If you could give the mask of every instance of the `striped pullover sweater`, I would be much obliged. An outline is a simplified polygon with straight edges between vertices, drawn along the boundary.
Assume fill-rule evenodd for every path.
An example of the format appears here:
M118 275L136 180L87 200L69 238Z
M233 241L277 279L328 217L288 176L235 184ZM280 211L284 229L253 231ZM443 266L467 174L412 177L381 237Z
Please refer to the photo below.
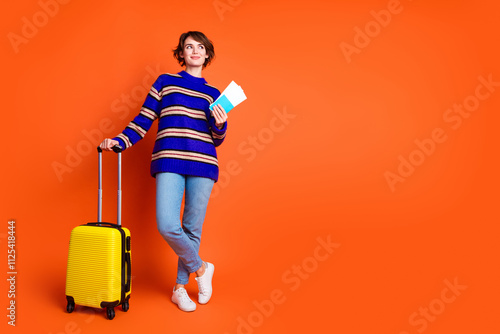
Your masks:
M210 114L209 106L220 94L219 90L207 83L205 79L192 76L184 71L174 74L161 74L153 85L139 113L128 125L123 132L114 138L126 150L143 138L156 119L158 119L158 130L152 156L150 171L153 177L160 172L170 172L185 175L205 177L212 179L217 183L219 171L217 155L215 147L219 146L225 139L227 127L227 121L221 130L215 126L215 118Z

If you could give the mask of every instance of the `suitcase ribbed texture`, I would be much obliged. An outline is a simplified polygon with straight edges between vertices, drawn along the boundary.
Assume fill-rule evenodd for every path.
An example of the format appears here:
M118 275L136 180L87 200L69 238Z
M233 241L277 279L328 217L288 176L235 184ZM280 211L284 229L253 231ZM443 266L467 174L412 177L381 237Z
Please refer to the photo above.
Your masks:
M101 302L120 302L121 296L122 264L122 237L119 229L91 226L77 226L72 231L70 241L66 282L66 295L73 297L76 304L93 307L101 308ZM129 231L124 228L129 236Z

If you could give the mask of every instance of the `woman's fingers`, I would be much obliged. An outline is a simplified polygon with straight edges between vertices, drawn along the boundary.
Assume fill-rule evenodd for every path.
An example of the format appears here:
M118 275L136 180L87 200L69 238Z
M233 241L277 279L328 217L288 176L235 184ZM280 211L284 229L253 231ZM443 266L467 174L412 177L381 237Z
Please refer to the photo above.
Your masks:
M107 138L103 140L103 141L100 145L101 149L109 151L111 151L113 146L118 145L119 143L118 141Z
M214 108L214 116L216 123L217 126L220 127L225 123L227 119L227 115L222 106L218 105L217 104Z
M217 105L218 108L221 114L226 114L226 113L223 107L221 106L223 105Z

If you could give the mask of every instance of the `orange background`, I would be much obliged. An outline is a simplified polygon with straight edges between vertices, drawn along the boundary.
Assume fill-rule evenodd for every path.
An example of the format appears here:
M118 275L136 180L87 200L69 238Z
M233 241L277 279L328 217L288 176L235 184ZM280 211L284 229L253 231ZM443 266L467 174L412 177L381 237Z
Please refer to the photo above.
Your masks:
M9 2L0 15L2 59L2 149L1 247L6 268L7 221L15 218L17 235L16 328L7 325L8 285L2 279L2 332L71 333L103 333L145 330L174 333L299 333L317 330L339 333L499 333L499 290L498 137L500 86L479 89L487 96L456 130L442 118L453 105L472 101L481 76L500 83L498 35L500 6L497 1L459 1L401 0L399 8L394 1L253 1L221 0L226 10L219 15L212 1L74 1L51 8L53 16L44 15L38 0ZM133 241L133 291L128 314L118 310L114 321L106 320L103 312L79 307L72 315L65 312L64 286L69 235L73 227L96 219L97 171L96 143L101 136L116 136L137 113L155 74L181 71L170 53L181 33L190 30L202 30L215 44L217 59L203 73L208 82L222 90L232 79L242 86L249 99L229 113L229 133L218 153L222 176L209 203L201 249L201 257L216 264L213 300L188 315L170 302L177 258L157 232L155 218L154 179L149 176L150 157L155 136L154 126L144 140L123 154L123 225L131 230ZM104 220L115 220L115 155L104 155ZM391 190L384 173L397 173L401 158L425 159L404 182L397 182ZM419 155L415 140L426 141L438 127L447 139L436 145L429 155ZM381 27L372 16L389 7L396 11ZM317 247L329 237L338 247L330 255ZM9 38L24 33L32 36L14 48ZM358 50L347 57L340 46L348 44L354 47ZM23 27L35 19L39 26L35 32ZM77 151L80 159L73 157L68 167L68 149ZM57 176L53 164L71 169ZM198 290L192 277L188 290L194 296ZM462 286L454 295L447 282ZM368 27L371 37L355 36ZM286 123L275 118L287 111Z

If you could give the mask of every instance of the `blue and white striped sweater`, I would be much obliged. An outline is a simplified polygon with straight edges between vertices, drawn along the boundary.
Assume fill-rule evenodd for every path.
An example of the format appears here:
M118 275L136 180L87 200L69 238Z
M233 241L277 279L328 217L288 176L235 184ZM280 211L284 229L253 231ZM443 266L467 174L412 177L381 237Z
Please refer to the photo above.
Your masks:
M193 76L182 70L177 74L161 74L153 85L139 113L129 124L122 133L114 138L125 149L129 148L143 138L152 125L154 121L158 119L158 131L152 155L151 170L151 175L161 172L169 172L186 175L206 177L217 181L219 172L217 156L215 147L219 146L225 139L227 127L227 121L221 130L216 127L214 117L210 114L209 105L218 98L220 94L219 90L207 83L205 79Z

